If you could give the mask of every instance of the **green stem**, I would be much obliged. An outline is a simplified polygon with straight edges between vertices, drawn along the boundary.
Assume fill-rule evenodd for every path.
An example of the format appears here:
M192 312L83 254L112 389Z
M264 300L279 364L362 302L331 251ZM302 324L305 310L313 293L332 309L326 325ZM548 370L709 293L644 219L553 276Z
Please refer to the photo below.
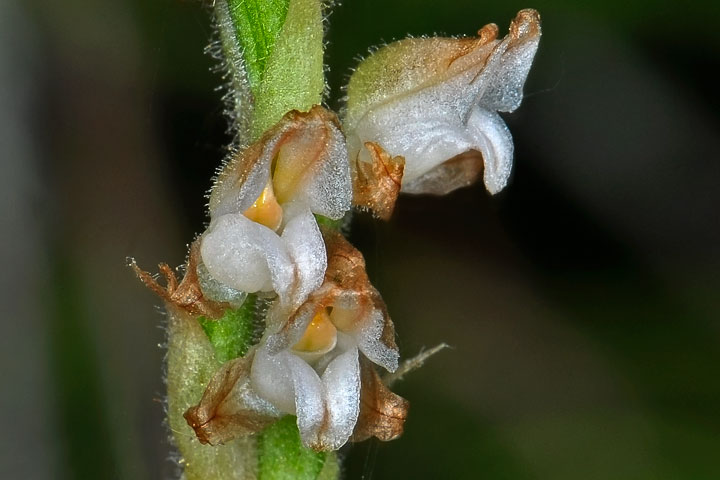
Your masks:
M246 353L248 347L237 344L254 329L251 317L238 311L228 311L222 319L214 321L192 316L181 310L169 307L169 339L167 365L168 421L181 456L180 462L187 480L243 480L247 479L276 480L280 479L333 480L340 476L336 453L318 454L302 446L294 417L285 417L260 435L242 437L220 446L201 445L182 415L188 408L198 403L213 373L226 361ZM215 0L215 11L224 63L227 72L231 114L240 147L254 140L291 110L307 111L314 105L321 103L325 87L323 69L323 19L322 2L318 0Z
M210 379L221 364L216 358L213 346L199 323L198 319L179 309L168 308L168 331L169 337L167 362L168 422L181 457L179 462L184 471L184 479L189 480L249 480L257 478L256 437L242 437L220 446L201 445L194 432L183 417L184 411L198 403Z

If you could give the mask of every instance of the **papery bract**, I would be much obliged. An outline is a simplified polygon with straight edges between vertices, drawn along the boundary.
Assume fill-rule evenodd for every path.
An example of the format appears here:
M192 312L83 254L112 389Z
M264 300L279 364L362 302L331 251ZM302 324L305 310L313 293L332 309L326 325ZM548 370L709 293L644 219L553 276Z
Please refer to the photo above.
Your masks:
M249 386L248 375L253 356L249 355L226 362L213 376L208 385L199 404L188 409L183 416L193 429L199 441L204 444L220 445L240 435L246 435L258 432L280 417L280 412L273 406L256 395Z
M344 123L348 137L348 147L351 163L356 170L360 162L370 161L367 141L377 144L391 156L405 157L405 168L401 191L413 193L445 193L473 182L484 167L484 182L489 192L497 194L506 184L512 167L513 145L509 130L497 112L511 112L519 106L522 99L522 89L536 51L540 35L540 21L536 10L521 10L511 24L509 36L497 41L497 26L491 23L480 29L478 38L411 38L392 43L372 54L360 64L350 79ZM470 152L477 152L459 161L454 161L455 157Z

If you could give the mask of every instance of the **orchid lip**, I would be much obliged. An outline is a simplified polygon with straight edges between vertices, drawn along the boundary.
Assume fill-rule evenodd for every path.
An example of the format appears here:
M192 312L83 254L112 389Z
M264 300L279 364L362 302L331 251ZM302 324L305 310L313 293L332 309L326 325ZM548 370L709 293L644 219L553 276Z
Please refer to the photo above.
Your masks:
M307 327L302 337L292 346L292 352L302 358L309 363L312 363L321 357L334 349L337 344L337 329L332 320L328 309L324 308L315 315Z

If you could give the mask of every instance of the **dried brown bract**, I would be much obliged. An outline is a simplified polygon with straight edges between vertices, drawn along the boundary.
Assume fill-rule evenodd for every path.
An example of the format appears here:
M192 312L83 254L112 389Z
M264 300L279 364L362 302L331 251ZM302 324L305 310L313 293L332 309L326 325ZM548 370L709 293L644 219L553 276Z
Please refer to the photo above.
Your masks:
M400 156L392 157L376 143L366 141L365 146L370 156L370 161L363 161L356 157L352 168L353 180L353 205L362 209L369 209L378 217L387 221L391 216L398 196L400 192L405 163L404 157Z
M374 436L382 441L390 441L396 439L402 434L409 407L409 402L403 398L395 394L383 383L372 364L364 358L361 362L361 382L360 413L352 437L352 441L359 442Z
M151 290L165 301L182 309L193 315L201 315L212 318L220 318L229 305L223 303L212 301L205 296L200 286L197 269L199 260L200 242L196 240L191 246L185 274L182 281L178 284L177 278L173 269L164 263L159 264L159 269L168 284L164 288L151 274L139 268L133 259L130 265L140 280Z
M254 395L249 385L249 371L252 360L252 355L229 361L216 372L209 383L199 404L187 410L183 416L195 432L200 443L215 445L222 444L238 436L258 433L278 418L277 412L269 405Z

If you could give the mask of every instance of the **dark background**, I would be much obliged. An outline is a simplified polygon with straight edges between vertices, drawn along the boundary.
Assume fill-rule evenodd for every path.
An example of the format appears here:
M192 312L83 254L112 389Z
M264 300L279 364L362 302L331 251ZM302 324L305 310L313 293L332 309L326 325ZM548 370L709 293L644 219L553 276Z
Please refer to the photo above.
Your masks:
M348 0L332 10L328 35L329 105L337 108L350 69L370 46L414 34L472 34L485 23L498 22L503 34L518 9L531 6L542 12L544 33L520 110L506 117L517 145L513 178L503 193L490 198L479 184L442 198L402 197L391 223L356 216L351 237L365 254L372 280L384 296L396 325L401 352L407 356L444 341L452 346L395 388L413 403L403 439L389 444L366 442L345 451L348 479L720 479L720 188L720 122L716 70L720 62L720 5L699 2L538 0L534 4L461 0ZM0 2L0 191L2 195L0 362L3 427L0 436L0 479L157 479L173 475L162 404L163 320L158 301L133 278L124 258L133 256L148 269L160 261L182 264L188 242L205 227L205 193L229 141L213 59L202 53L212 34L208 13L198 2L170 0Z

